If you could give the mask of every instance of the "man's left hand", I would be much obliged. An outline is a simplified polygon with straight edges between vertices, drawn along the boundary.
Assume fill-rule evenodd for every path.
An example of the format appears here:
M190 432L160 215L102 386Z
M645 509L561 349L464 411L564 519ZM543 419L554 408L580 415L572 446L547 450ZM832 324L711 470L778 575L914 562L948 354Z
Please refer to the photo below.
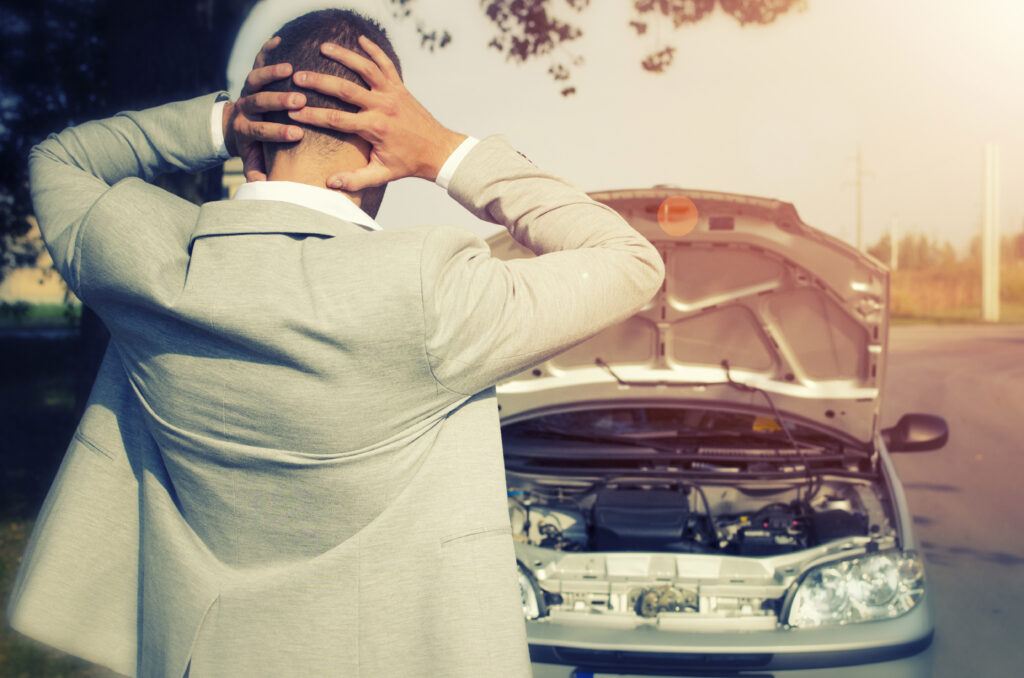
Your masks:
M247 182L267 180L262 142L292 142L300 140L304 134L302 128L298 126L264 122L261 115L266 112L301 109L305 104L305 96L300 93L260 91L266 84L292 76L291 64L283 63L268 66L264 66L268 52L279 44L280 38L275 36L264 44L255 61L238 101L227 103L224 108L223 119L224 138L229 152L232 156L240 156L243 161L243 171Z

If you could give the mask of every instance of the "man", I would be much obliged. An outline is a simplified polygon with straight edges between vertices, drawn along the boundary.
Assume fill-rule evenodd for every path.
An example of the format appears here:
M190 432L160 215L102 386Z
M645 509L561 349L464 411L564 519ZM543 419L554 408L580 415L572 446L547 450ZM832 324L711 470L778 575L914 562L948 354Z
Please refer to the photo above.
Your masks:
M70 128L34 148L30 164L38 218L56 265L75 293L98 312L111 331L111 346L84 416L39 520L11 599L10 616L14 628L124 673L157 676L526 676L529 671L507 508L494 384L637 311L659 287L664 271L659 254L618 216L563 181L540 171L498 136L476 142L442 127L404 88L380 29L350 12L330 11L300 18L266 46L237 106L209 96ZM407 175L436 181L475 215L506 226L515 238L542 256L509 262L494 261L480 238L455 228L380 229L358 205L375 201L374 188ZM172 167L195 171L220 161L218 135L247 159L249 176L271 179L239 188L239 199L196 207L142 181ZM297 40L317 67L296 71L285 91L254 91L292 73L288 64L262 66L266 53L291 54ZM285 111L305 128L298 145L293 127L250 120L253 112Z

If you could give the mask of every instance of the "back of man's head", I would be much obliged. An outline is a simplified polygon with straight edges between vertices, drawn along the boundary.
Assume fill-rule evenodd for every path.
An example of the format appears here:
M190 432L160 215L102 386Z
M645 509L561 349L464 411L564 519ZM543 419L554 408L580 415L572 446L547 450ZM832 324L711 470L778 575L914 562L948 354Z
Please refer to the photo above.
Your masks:
M350 10L328 9L308 13L290 21L274 33L282 40L268 55L267 64L290 63L295 71L312 71L337 76L367 88L367 83L353 70L322 55L320 47L322 43L331 42L370 58L358 43L359 35L366 36L386 53L401 73L399 60L383 28L375 21ZM328 155L355 136L294 121L284 112L265 114L265 120L304 127L304 138L298 142L265 144L268 159L271 163L278 152L287 151ZM349 112L358 111L357 107L332 97L298 87L290 77L270 84L263 89L271 91L296 91L306 95L306 106L337 109Z

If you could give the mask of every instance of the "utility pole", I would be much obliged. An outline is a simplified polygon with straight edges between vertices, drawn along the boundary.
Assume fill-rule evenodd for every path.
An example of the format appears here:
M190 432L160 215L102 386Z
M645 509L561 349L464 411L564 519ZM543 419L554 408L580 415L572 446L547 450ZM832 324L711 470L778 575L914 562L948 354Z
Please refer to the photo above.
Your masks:
M863 174L862 167L862 156L860 143L857 145L856 168L856 198L857 202L856 217L856 246L859 251L863 252L862 204L863 200L862 179Z
M982 317L984 321L995 322L999 321L1000 233L998 210L999 204L999 147L992 142L985 145L984 161L982 239Z
M861 146L858 142L856 157L856 171L854 183L856 187L856 246L859 251L864 251L863 234L863 179L867 176L873 176L872 172L863 170Z
M892 218L890 225L890 262L889 266L891 270L897 270L899 257L898 224L898 218L894 215Z

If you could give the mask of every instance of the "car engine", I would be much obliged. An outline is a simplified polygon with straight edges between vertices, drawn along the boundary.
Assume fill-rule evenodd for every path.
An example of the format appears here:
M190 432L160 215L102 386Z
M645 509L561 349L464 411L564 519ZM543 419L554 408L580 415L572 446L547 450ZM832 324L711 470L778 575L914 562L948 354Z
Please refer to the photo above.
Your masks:
M539 547L568 551L691 553L709 553L756 557L788 553L848 537L869 535L872 528L869 505L878 501L862 496L870 489L851 484L830 484L809 497L791 488L740 487L730 485L697 487L684 485L662 486L640 483L621 483L573 493L563 489L553 495L548 491L510 490L510 515L516 539Z
M788 590L809 562L863 548L892 548L896 534L878 485L864 479L820 478L814 483L775 483L759 480L719 480L694 484L676 480L620 479L587 483L535 477L509 489L509 509L525 600L536 601L538 613L549 620L571 617L578 623L649 624L682 630L730 629L757 630L775 628Z

